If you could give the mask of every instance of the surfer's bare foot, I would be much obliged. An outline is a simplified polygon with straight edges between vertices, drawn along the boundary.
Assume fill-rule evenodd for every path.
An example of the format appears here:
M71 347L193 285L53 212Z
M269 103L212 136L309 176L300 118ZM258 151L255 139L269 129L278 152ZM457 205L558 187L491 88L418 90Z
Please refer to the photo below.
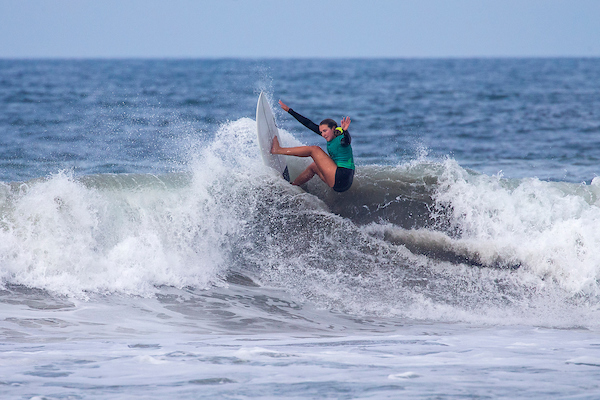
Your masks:
M272 145L270 152L272 154L278 154L278 152L281 148L279 144L277 136L275 136L273 140Z

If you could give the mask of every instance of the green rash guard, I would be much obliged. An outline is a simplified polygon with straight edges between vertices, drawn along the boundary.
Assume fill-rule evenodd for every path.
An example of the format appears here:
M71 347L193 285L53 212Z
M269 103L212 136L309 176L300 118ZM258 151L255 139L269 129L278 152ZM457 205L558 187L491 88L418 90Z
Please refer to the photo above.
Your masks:
M327 143L327 151L329 155L338 167L341 167L354 170L355 168L352 149L350 144L351 138L348 131L342 131L344 132ZM288 112L290 114L302 124L309 129L321 136L318 125L305 117L299 114L290 108Z
M342 140L344 139L344 135L339 135L327 143L327 150L330 156L337 166L354 170L355 166L353 160L353 154L351 146L349 144L345 145L342 144Z

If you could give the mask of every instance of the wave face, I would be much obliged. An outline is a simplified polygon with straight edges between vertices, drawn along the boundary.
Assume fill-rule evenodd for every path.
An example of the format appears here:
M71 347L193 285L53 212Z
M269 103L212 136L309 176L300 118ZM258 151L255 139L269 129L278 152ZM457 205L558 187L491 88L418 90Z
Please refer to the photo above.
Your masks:
M360 165L352 189L344 194L334 193L314 178L305 188L293 187L262 165L255 141L255 121L244 118L224 124L210 142L188 144L189 160L187 172L160 175L142 174L105 174L76 177L66 171L28 182L4 184L0 187L0 273L4 285L23 285L69 296L85 298L91 294L121 293L152 297L164 286L206 288L238 279L260 285L283 287L299 299L311 300L322 307L362 315L393 315L418 319L592 326L599 303L600 239L600 182L593 181L591 185L541 181L533 178L507 180L500 175L490 176L466 170L451 158L436 162L423 158L394 166ZM298 174L307 163L305 159L290 158L291 174ZM281 131L283 145L300 144L290 133Z

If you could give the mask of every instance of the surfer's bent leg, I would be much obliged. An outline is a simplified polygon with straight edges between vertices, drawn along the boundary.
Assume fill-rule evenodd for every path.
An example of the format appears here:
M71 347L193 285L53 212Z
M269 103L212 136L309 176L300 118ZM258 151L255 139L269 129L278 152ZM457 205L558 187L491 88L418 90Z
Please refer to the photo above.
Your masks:
M316 174L324 181L326 181L325 180L315 163L313 162L292 182L292 185L300 186L307 182Z
M309 174L308 170L312 170L312 175L307 180L316 174L330 187L335 186L335 175L337 168L337 166L333 160L318 146L303 146L286 148L280 147L277 137L275 137L272 144L271 153L276 154L287 155L301 157L311 157L313 160L315 165L309 166L299 177L305 174Z

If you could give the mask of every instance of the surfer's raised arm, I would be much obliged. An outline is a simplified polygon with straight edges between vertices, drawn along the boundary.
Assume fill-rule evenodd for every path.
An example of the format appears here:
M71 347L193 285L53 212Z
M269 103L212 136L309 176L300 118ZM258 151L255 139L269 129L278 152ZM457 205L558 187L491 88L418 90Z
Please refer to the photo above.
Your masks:
M279 103L282 109L290 114L303 125L307 128L319 135L322 136L322 135L319 129L319 125L316 124L312 121L296 112L280 100L279 99Z
M340 128L336 128L338 129L342 128L343 137L339 143L343 146L349 146L351 142L351 138L348 129L351 121L349 117L345 117L341 119Z

